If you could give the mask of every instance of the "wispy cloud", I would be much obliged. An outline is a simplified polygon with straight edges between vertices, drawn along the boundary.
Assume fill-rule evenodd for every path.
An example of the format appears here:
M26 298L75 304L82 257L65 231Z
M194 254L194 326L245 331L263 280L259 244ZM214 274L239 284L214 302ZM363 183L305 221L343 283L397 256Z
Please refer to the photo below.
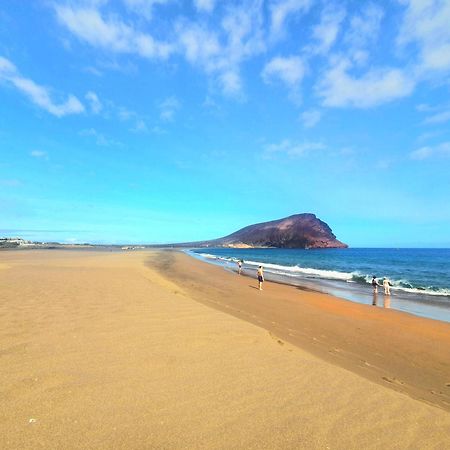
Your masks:
M135 124L135 126L130 130L136 133L145 133L149 131L148 127L144 120L140 119L138 119Z
M322 12L320 21L317 25L313 27L312 35L315 42L312 47L313 53L326 54L335 42L339 33L341 24L346 15L345 9L341 6L327 4L324 8Z
M108 138L103 134L92 128L88 129L80 130L79 135L82 136L93 137L95 140L96 145L106 147L116 146L120 146L124 145L120 142L113 139Z
M302 59L297 56L291 56L287 57L275 57L266 64L261 74L265 83L271 83L275 81L280 81L288 87L292 96L293 94L295 98L297 98L299 86L305 74L305 65Z
M300 117L302 123L305 128L311 128L317 125L321 119L322 115L322 114L319 110L311 109L313 110L308 110L303 112Z
M423 124L430 125L436 125L444 123L450 121L450 108L448 104L434 105L427 104L425 103L421 103L416 106L416 110L422 113L428 113L429 115L424 119Z
M239 97L242 93L241 64L250 58L263 52L266 47L263 29L263 23L262 4L260 0L254 1L247 0L237 5L227 8L219 27L215 26L211 27L191 21L183 20L177 21L176 30L180 51L189 63L199 67L218 84L224 94Z
M170 3L175 0L123 0L124 3L128 10L138 14L142 17L147 19L151 19L153 15L153 11L154 7L159 5L162 6Z
M286 29L285 23L294 16L308 11L312 5L313 1L311 0L272 0L269 5L270 15L270 32L273 39L279 39L284 36Z
M65 102L58 104L53 101L49 89L36 83L32 80L21 75L15 65L9 60L0 56L0 80L3 80L17 89L36 105L53 115L60 117L72 114L78 114L84 112L84 107L78 99L70 94Z
M393 68L372 68L362 75L358 77L352 76L349 72L352 67L352 63L347 59L343 58L331 61L329 69L324 73L322 79L317 86L317 91L320 97L322 97L324 106L335 107L347 107L366 108L375 106L407 96L411 94L415 86L415 80L399 69Z
M158 58L163 59L168 57L172 53L173 49L169 43L155 40L151 35L139 31L120 20L117 16L113 16L106 18L102 16L99 10L92 7L74 7L67 5L57 5L55 9L58 21L81 40L86 42L95 47L118 53L136 54L142 57L151 59Z
M130 131L140 133L148 131L147 121L146 117L140 114L135 111L131 110L126 107L116 105L112 102L108 102L107 106L109 110L109 113L118 118L120 121L130 123L132 124Z
M269 144L265 146L264 152L264 156L267 158L273 157L277 155L285 155L291 157L302 157L307 155L313 152L324 150L326 147L323 143L319 142L294 142L288 139L286 139L276 144Z
M48 159L48 153L44 151L38 150L34 150L30 152L30 156L31 156L38 159Z
M216 0L194 0L194 6L195 6L197 10L210 13L213 11L216 3Z
M409 44L414 44L418 50L419 58L418 69L422 76L426 76L430 73L441 72L447 73L450 69L450 2L439 0L402 0L402 3L406 5L406 12L397 41L399 46L403 47Z
M423 160L428 159L432 157L450 157L450 142L444 142L435 146L428 146L422 147L410 153L410 158L414 160Z
M103 106L96 93L89 91L86 95L85 97L88 101L90 105L91 111L95 114L96 114L100 113L103 107Z
M375 42L379 35L382 20L384 16L384 12L378 3L363 4L363 10L361 13L353 15L350 19L350 23L342 40L347 44L355 51L365 47L370 43Z
M424 122L426 124L438 124L445 123L449 121L450 121L450 110L446 110L441 112L440 112L430 116L425 119Z
M181 105L180 101L174 96L171 96L162 101L159 106L160 112L160 116L161 120L168 122L173 120L176 112L180 109Z

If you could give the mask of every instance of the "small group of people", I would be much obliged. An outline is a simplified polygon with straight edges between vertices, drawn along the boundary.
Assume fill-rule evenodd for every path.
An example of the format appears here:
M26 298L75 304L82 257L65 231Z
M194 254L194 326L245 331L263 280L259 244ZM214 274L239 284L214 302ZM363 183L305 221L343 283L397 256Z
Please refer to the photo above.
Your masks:
M376 276L374 275L371 282L373 289L373 293L376 294L378 293L378 287L384 287L384 295L390 295L390 288L392 285L389 279L386 277L383 278L382 284L379 284ZM264 274L263 267L259 266L256 273L258 281L258 286L259 290L262 290L262 286L264 281ZM238 274L241 275L242 271L243 260L237 260L238 270Z
M390 281L387 277L384 277L383 281L381 285L379 284L375 275L374 275L371 282L373 289L374 294L378 293L378 287L383 287L384 289L384 294L386 295L390 295L390 288L392 285Z
M262 290L262 286L264 281L264 276L263 267L261 266L259 266L256 274L257 275L258 283L259 290ZM241 275L242 271L243 260L239 260L237 261L238 269L238 274Z

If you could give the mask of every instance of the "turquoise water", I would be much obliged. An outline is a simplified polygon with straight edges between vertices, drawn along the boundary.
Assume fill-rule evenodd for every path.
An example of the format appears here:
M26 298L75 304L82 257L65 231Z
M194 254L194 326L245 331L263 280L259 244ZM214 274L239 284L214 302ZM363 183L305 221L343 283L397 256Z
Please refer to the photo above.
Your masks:
M392 285L390 306L395 309L400 309L420 315L450 321L450 249L324 249L310 250L288 249L210 249L191 249L190 253L202 259L234 270L238 259L243 259L245 273L251 276L258 265L264 266L267 279L295 285L304 286L330 293L350 300L368 304L379 303L373 296L370 281L374 274L381 284L383 277L388 277Z

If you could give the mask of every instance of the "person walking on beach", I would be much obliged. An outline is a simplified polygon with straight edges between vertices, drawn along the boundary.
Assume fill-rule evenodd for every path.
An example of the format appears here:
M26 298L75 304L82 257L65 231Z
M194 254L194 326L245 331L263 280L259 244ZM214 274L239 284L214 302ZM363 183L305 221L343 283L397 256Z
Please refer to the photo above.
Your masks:
M264 277L262 265L261 267L260 265L257 271L257 275L259 286L259 290L262 290L262 284L264 281Z
M238 260L238 274L241 275L242 267L242 260Z
M378 283L375 275L374 277L373 275L371 283L373 288L373 292L375 295L378 291Z
M390 295L390 288L391 284L388 278L386 276L383 281L383 283L384 291L385 295Z

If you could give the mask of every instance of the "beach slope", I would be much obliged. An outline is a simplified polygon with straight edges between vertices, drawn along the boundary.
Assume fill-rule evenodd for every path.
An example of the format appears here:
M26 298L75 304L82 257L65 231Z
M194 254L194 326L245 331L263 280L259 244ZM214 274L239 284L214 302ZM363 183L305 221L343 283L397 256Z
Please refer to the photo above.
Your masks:
M450 438L450 415L447 411L371 381L292 344L267 327L236 316L239 312L221 292L234 292L236 282L240 293L236 299L243 307L262 300L261 293L250 287L250 280L192 260L184 255L158 251L130 253L67 251L11 251L0 254L0 449L30 449L229 448L327 448L334 449L445 448ZM302 327L301 317L297 317L297 329ZM185 274L193 274L199 278L191 279Z

